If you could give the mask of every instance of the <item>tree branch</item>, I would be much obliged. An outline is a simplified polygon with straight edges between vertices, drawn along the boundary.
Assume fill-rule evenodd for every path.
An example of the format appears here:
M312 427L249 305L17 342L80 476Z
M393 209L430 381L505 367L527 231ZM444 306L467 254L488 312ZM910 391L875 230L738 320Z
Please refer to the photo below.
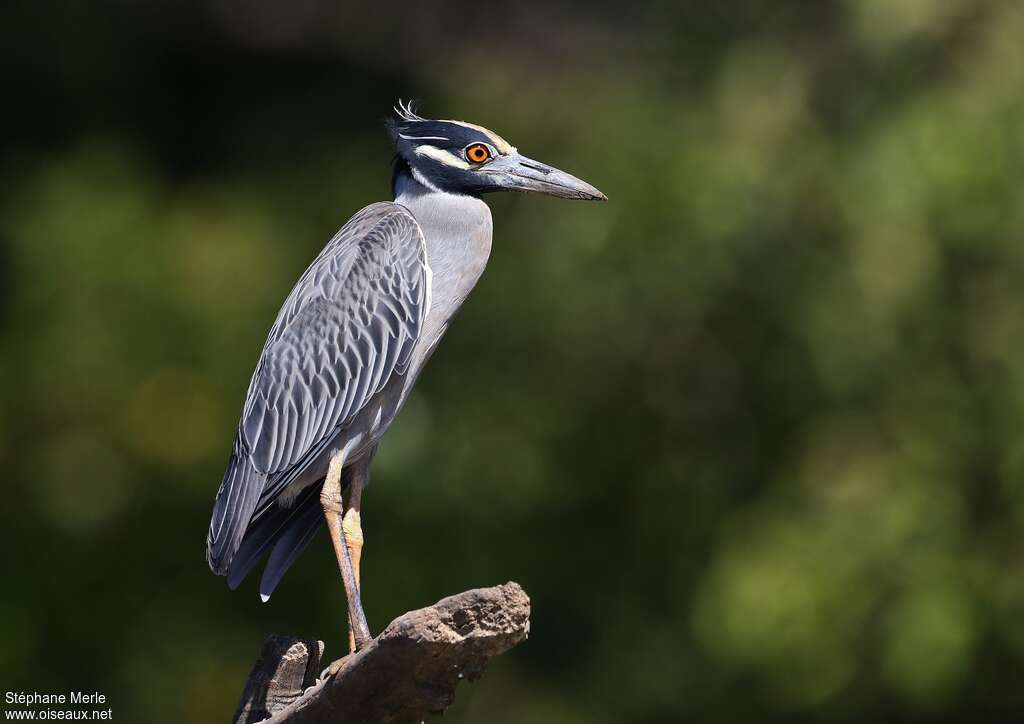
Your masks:
M234 724L285 724L402 724L422 721L429 713L442 711L452 703L456 686L464 679L474 680L481 675L488 661L526 639L529 631L530 600L519 584L511 582L497 587L472 590L443 599L433 606L404 614L391 623L367 648L332 663L324 680L316 680L323 644L319 642L271 636L266 642L247 682Z

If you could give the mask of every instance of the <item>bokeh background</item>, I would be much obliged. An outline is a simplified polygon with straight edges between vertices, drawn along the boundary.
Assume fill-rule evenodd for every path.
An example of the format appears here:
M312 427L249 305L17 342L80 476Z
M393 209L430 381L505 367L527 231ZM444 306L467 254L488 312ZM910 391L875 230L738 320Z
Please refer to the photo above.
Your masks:
M251 579L233 594L204 565L205 531L250 374L278 305L317 250L358 207L388 197L391 152L380 122L397 98L418 98L423 115L467 119L495 128L525 152L590 180L612 198L603 206L520 196L491 197L496 238L491 264L383 446L366 500L365 601L372 627L459 590L517 579L533 597L532 638L459 694L452 722L1019 721L1024 697L1024 5L997 0L861 0L809 2L499 3L345 4L327 0L52 2L10 0L0 10L5 121L0 179L0 463L3 471L0 684L5 690L101 690L121 722L226 722L263 637L272 632L321 636L333 655L345 649L342 589L323 533L264 606Z

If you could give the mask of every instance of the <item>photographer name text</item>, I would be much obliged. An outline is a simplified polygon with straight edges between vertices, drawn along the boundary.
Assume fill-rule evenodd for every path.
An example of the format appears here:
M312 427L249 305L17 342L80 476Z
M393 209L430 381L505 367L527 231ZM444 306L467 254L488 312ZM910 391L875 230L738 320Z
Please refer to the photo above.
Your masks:
M25 706L79 704L94 705L106 703L106 696L98 692L87 692L75 691L64 693L18 692L7 691L5 695L5 703L9 705L14 704Z

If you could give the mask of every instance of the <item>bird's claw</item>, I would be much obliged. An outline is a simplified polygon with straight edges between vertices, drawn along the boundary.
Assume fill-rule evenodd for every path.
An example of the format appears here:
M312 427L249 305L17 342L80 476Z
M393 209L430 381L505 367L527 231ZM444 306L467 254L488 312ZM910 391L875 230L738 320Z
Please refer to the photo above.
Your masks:
M344 657L334 661L322 671L319 677L320 680L324 681L335 676L344 667L348 660L349 656Z

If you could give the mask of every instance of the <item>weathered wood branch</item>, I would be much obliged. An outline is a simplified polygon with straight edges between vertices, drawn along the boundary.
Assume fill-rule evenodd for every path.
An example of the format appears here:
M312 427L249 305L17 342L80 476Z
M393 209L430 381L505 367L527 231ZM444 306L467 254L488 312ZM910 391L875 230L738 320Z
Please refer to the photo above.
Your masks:
M273 636L266 641L245 687L239 708L233 720L235 724L370 724L404 724L422 721L429 713L441 712L451 704L459 681L479 678L489 660L526 639L529 632L530 600L519 584L511 582L497 587L472 590L443 599L433 606L404 614L394 621L362 651L333 662L323 680L317 679L323 648L322 642Z

